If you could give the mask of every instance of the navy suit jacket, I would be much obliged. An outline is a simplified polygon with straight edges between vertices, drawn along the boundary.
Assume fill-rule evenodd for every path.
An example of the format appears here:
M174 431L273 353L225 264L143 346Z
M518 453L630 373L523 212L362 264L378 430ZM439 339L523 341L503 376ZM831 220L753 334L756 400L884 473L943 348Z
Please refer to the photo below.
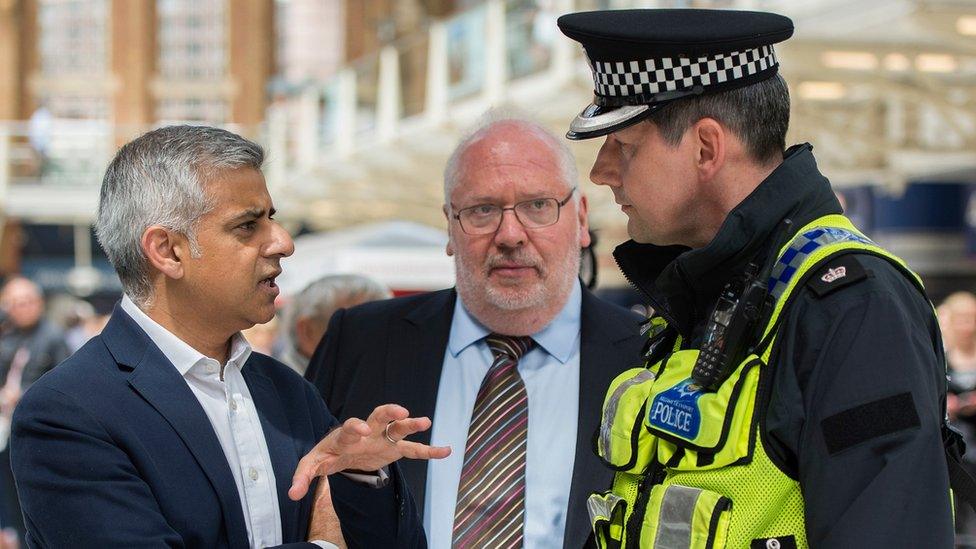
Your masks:
M235 548L248 546L244 516L233 475L209 419L182 376L135 322L118 305L103 333L33 385L14 412L10 457L27 527L27 544L32 547L170 547ZM275 475L284 543L313 548L305 543L313 492L297 503L286 495L299 460L337 423L314 388L281 363L254 352L241 370L259 414ZM413 547L426 545L417 511L396 466L391 485L381 489L369 488L337 475L329 479L346 540L353 546Z
M341 310L333 316L325 336L312 359L306 375L318 387L329 406L341 418L354 417L379 404L393 402L403 405L415 416L433 417L457 294L451 289L421 295L369 303L347 310ZM602 464L593 452L592 437L599 426L602 404L610 383L616 375L638 363L642 341L638 333L640 316L600 299L584 288L582 295L581 316L579 426L563 547L581 547L592 532L585 503L591 492L606 490L610 487L613 472ZM401 464L403 474L422 511L426 495L427 461L403 460ZM427 444L431 441L429 429L411 438Z

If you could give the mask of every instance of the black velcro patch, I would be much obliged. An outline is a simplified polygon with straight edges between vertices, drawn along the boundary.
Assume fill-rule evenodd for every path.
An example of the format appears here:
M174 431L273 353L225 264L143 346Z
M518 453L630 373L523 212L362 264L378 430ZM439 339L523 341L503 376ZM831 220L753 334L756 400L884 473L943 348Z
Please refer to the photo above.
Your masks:
M919 426L920 422L911 393L906 392L868 403L840 412L822 420L821 427L829 454L833 455L861 442L899 431Z
M792 534L788 536L784 536L771 538L753 539L750 545L750 549L797 549L795 538Z
M820 297L828 294L840 288L862 280L868 277L868 273L853 254L846 254L830 261L816 272L807 282L807 286Z

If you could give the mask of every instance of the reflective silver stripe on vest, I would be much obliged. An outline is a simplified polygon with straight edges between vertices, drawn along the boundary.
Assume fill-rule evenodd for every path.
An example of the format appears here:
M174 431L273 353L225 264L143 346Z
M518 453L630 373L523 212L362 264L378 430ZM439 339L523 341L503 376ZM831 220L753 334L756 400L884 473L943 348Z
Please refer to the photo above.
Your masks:
M774 266L771 272L768 282L768 290L773 297L778 300L803 262L809 255L822 246L839 242L850 241L868 245L877 246L869 239L846 229L831 227L816 227L796 236Z
M615 420L621 397L630 388L634 386L654 379L655 375L649 370L643 370L633 377L621 383L614 391L608 400L605 406L602 417L600 431L600 441L604 454L605 461L616 464L611 457L611 434L612 426ZM638 419L643 422L643 417Z
M597 519L601 518L612 519L614 510L620 502L626 501L621 497L609 492L609 494L591 494L587 501L587 507L590 518L591 525L596 525Z
M667 487L661 503L657 532L653 547L657 549L687 549L691 546L692 534L692 524L696 503L703 490L679 485L672 485Z

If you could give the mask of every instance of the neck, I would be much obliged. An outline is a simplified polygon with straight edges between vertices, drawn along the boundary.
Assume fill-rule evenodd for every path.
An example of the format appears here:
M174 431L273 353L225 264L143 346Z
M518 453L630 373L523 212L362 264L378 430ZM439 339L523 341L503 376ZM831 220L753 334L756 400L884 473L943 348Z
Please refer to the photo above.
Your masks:
M709 192L702 193L699 225L700 229L688 244L692 248L704 247L714 239L728 215L752 193L782 162L781 160L771 163L762 165L740 158L730 162L723 171L705 186Z
M502 310L491 307L487 307L479 311L477 307L467 310L480 322L493 332L505 335L516 336L529 336L542 331L556 316L562 308L562 304L557 310L535 308L516 310Z
M197 316L197 308L191 308L179 305L179 302L170 298L164 294L157 293L150 303L139 307L145 314L198 352L223 364L227 361L232 333L215 332L215 324Z

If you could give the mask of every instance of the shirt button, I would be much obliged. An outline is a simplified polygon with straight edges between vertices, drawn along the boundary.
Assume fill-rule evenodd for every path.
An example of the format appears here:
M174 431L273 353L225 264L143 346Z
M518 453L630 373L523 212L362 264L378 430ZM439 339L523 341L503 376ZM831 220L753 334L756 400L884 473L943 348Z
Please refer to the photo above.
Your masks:
M249 477L252 481L256 481L258 479L259 475L257 468L251 467L248 472L249 476Z
M229 404L230 408L232 411L236 411L238 407L238 405L235 398L234 400L233 397Z
M215 374L217 371L217 366L213 364L208 364L206 368L206 372L209 374Z

